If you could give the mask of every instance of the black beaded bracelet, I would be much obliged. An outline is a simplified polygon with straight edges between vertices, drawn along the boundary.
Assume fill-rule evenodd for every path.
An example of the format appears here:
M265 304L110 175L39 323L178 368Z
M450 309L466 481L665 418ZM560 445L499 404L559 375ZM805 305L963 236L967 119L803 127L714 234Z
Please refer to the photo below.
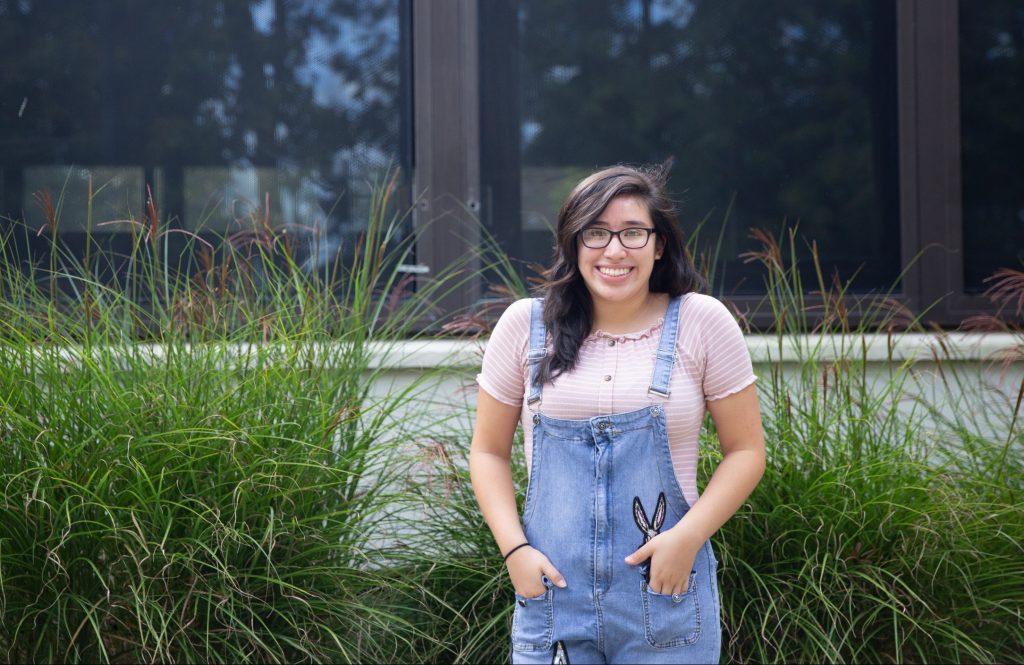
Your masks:
M529 542L525 542L511 549L508 553L504 555L504 560L507 562L508 559L514 552L523 547L529 546Z

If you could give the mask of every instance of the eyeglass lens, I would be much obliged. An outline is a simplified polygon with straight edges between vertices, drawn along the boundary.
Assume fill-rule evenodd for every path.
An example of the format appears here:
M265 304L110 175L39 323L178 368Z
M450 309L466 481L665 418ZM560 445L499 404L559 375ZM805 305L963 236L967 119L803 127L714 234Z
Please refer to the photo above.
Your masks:
M582 239L585 246L595 249L605 247L610 243L612 236L618 236L620 243L625 247L631 249L639 249L645 247L649 239L650 234L654 233L654 229L640 228L633 228L616 231L600 228L583 229Z

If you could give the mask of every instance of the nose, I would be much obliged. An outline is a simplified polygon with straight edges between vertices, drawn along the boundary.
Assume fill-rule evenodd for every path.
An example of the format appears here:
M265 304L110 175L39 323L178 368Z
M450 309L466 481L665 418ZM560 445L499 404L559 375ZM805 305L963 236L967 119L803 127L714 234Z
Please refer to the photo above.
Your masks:
M611 236L609 243L604 250L604 254L607 256L620 256L625 254L627 250L621 242L619 236Z

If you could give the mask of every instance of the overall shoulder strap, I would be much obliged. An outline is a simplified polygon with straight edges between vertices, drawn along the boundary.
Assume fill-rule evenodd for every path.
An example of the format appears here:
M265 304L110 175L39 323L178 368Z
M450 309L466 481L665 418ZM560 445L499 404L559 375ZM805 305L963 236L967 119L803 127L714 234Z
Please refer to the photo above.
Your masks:
M529 353L528 357L529 379L527 403L531 405L541 400L541 386L537 383L536 378L540 362L546 356L546 331L543 319L543 298L533 298L531 305L530 333L529 342Z
M676 341L679 327L679 317L682 303L686 294L671 299L666 312L658 348L656 361L648 393L668 397L670 393L669 386L674 365Z

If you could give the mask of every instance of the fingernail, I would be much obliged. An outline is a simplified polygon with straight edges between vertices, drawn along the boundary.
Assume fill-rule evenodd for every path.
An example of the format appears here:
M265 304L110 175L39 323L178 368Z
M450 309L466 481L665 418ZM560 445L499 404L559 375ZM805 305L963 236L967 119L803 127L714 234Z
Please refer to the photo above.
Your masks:
M565 588L567 585L567 583L564 579L559 581L556 585L561 588Z

